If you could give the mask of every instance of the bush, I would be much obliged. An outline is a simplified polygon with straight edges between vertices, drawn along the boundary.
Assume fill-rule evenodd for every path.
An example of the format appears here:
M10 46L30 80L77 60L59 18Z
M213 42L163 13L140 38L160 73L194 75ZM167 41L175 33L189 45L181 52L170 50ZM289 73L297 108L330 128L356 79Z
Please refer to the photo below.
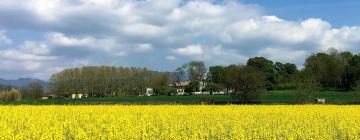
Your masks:
M6 91L0 92L0 100L7 101L12 101L21 100L22 98L22 97L21 93L17 90L13 88L14 89L12 89L8 91Z

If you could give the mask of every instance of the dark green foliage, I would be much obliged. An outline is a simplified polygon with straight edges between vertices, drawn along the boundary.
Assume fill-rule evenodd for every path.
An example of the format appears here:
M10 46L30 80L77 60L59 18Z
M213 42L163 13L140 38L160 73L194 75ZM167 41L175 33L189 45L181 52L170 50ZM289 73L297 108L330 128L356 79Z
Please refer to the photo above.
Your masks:
M229 75L226 77L231 77L231 79L228 79L230 84L230 88L234 91L231 94L232 97L239 100L240 102L245 103L250 103L254 101L259 99L261 94L266 91L266 81L265 77L262 72L259 71L253 67L246 66L240 65L236 65L238 66L231 66L230 70L228 70L226 74Z
M213 83L219 84L223 82L226 79L224 79L226 67L222 66L211 66L210 68L209 66L209 71L207 77L207 81Z
M305 69L315 75L317 79L320 83L322 87L328 89L337 88L341 81L342 75L342 70L343 72L342 66L339 60L332 56L328 54L324 53L320 53L312 55L306 59L305 65Z
M213 92L217 92L222 90L223 89L221 85L217 83L214 83L210 82L208 83L207 83L204 90L210 92L210 94L213 94Z
M210 67L209 68L209 73L208 71L206 82L207 82L206 86L204 90L209 91L211 95L214 92L223 90L226 86L225 83L225 77L226 67L222 66L212 66Z
M350 87L351 87L356 90L358 89L356 87L360 86L358 81L360 80L360 55L354 55L349 62L348 73L348 77L347 75L349 86Z
M275 89L279 90L280 89L294 89L295 87L295 82L294 78L296 73L298 72L297 68L295 64L287 63L284 64L279 62L276 62L274 66L275 66L276 74L276 80L274 88Z
M108 104L198 104L202 101L211 101L215 104L222 104L235 103L239 101L233 98L229 95L195 95L193 96L154 96L150 97L138 96L126 96L116 97L94 98L88 98L72 100L66 99L50 99L46 100L38 99L24 99L16 101L1 101L0 99L0 104L29 105L79 105L77 104L85 105ZM318 91L313 93L311 101L317 98L325 98L328 104L351 104L360 103L360 98L359 93L352 91L347 92L333 91L326 91L320 92ZM276 90L268 91L263 94L258 101L262 104L298 104L298 91L292 90L282 90L280 91Z
M356 85L356 81L360 80L360 58L358 55L354 55L350 52L338 52L336 49L330 48L327 53L320 53L314 54L307 58L305 64L305 69L315 75L316 79L320 82L320 86L322 90L336 89L337 90L353 90Z
M258 71L262 72L264 74L267 81L267 89L272 89L275 84L276 84L276 79L277 77L274 65L272 61L267 59L263 57L256 57L248 59L246 66L252 67Z
M195 81L191 81L185 88L184 92L187 93L191 93L199 91L199 82Z
M312 103L313 95L319 88L319 84L318 80L314 74L308 71L304 70L299 72L298 72L295 79L296 79L296 86L298 93L298 102L301 103Z

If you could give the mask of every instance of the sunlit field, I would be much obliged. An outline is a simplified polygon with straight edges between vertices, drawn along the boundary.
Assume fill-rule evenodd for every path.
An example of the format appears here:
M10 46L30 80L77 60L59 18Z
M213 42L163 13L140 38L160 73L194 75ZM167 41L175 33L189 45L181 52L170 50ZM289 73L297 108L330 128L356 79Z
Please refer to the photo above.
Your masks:
M237 106L179 106L175 105L143 106L112 106L100 105L98 106L0 106L0 139L108 139L360 139L360 106L312 105L304 105L292 106L281 105Z

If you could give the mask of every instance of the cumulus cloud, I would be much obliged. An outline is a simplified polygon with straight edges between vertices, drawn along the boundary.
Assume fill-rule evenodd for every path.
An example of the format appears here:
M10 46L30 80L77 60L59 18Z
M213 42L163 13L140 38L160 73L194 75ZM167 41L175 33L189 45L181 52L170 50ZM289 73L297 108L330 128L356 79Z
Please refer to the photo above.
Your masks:
M311 18L293 21L283 19L275 15L267 15L263 8L256 5L244 4L234 1L227 1L216 3L204 0L185 1L181 0L148 0L144 1L134 0L30 0L26 1L20 0L3 0L0 4L0 20L0 29L9 32L23 30L27 31L27 36L37 36L36 39L30 38L21 40L8 38L4 32L0 32L0 45L13 46L0 49L1 58L0 64L11 65L5 68L0 68L0 72L8 74L12 73L10 69L23 69L19 75L35 75L45 77L56 71L69 67L88 65L114 65L139 66L143 65L162 70L172 70L185 61L193 59L203 60L210 65L224 65L232 63L245 63L247 58L259 55L278 61L283 61L295 63L301 66L307 54L319 51L323 51L331 47L355 52L359 51L358 44L360 44L360 26L345 26L338 28L332 27L330 23L319 18ZM160 61L167 60L177 60L165 65Z
M136 46L135 51L138 52L147 52L152 50L153 48L151 44L138 44L140 45Z
M298 63L302 62L305 57L311 53L301 50L297 50L283 49L273 48L269 47L269 48L264 49L260 51L259 52L258 56L263 56L275 61L286 62L293 62Z
M7 37L5 33L5 32L0 30L0 46L6 44L4 45L8 45L12 43L12 40Z
M166 56L166 59L169 60L176 60L176 57L174 56Z
M201 55L203 54L203 50L201 45L189 45L183 48L178 48L173 51L176 53L182 55L188 56L197 55Z

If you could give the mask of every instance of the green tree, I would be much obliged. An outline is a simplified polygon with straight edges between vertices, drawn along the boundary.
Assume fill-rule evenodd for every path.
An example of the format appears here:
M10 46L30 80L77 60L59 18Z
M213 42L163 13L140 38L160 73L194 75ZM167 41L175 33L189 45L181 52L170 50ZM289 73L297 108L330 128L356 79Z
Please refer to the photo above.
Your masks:
M204 62L202 61L191 61L183 66L187 71L187 73L189 77L188 79L190 80L192 84L197 84L197 88L192 87L195 91L199 91L202 90L198 87L200 87L200 83L204 81L205 79L206 68Z
M240 65L234 66L236 65L232 65L230 69L228 70L226 74L229 79L227 79L230 84L230 88L234 90L231 94L231 98L232 97L239 100L240 102L245 103L251 103L257 101L260 97L261 94L266 91L266 79L262 72L259 71L253 67L246 66Z
M354 55L349 62L348 73L347 80L348 78L349 86L353 89L357 89L354 87L356 87L360 86L360 85L357 84L360 79L360 55Z
M354 55L350 52L342 52L339 54L339 58L343 68L342 77L341 86L343 89L350 90L352 85L350 84L352 84L350 79L352 79L348 76L350 76L350 61L352 60L353 56Z
M221 66L211 66L210 68L209 66L209 71L207 77L207 81L213 83L219 84L223 82L225 74L225 67Z
M209 72L207 73L207 77L206 81L207 83L204 90L209 91L211 95L214 92L222 90L225 85L224 84L225 76L225 72L226 68L222 66L212 66L210 67L209 68Z
M272 89L273 87L276 83L276 78L277 78L275 73L275 69L274 65L272 61L267 59L263 57L256 57L248 59L246 66L252 67L258 71L263 72L266 78L267 82L267 89Z
M34 99L37 98L41 98L44 94L44 88L40 83L36 82L33 82L29 84L22 90L23 98L30 98Z
M289 89L294 88L295 84L294 79L295 73L298 71L296 66L295 64L287 63L284 64L279 62L276 62L275 64L275 68L277 77L276 82L276 88L281 89Z
M198 91L199 91L199 82L195 81L190 81L188 85L184 87L186 88L185 89L184 92L188 93L192 93Z
M211 82L207 83L204 90L209 91L212 96L213 92L216 92L222 90L222 86L219 84Z
M298 96L298 102L301 103L311 103L312 101L314 92L316 92L319 88L319 83L315 75L309 71L303 70L296 74L296 84Z
M322 88L325 89L335 89L339 87L340 86L343 72L343 68L341 62L334 55L334 51L331 55L324 53L320 53L314 54L307 58L305 64L305 70L311 73L316 76L318 82L319 81L320 83Z

